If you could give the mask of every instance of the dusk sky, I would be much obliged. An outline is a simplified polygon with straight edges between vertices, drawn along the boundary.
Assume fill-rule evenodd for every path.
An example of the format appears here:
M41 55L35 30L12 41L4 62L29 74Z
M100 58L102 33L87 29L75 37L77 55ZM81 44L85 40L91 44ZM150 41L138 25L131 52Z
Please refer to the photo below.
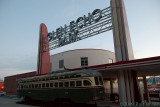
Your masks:
M79 17L85 15L92 12L96 9L103 9L110 6L110 0L0 0L0 79L4 79L5 76L8 76L28 72L35 71L37 68L38 41L39 39L39 25L42 23L46 24L47 28L49 33L50 32L61 26L68 25L71 21L75 20ZM145 58L149 57L160 56L160 0L124 0L128 21L133 50L135 59ZM90 48L99 49L104 49L114 51L113 38L112 30L83 40L82 40L51 51L50 52L51 55L65 51L69 50L78 49Z

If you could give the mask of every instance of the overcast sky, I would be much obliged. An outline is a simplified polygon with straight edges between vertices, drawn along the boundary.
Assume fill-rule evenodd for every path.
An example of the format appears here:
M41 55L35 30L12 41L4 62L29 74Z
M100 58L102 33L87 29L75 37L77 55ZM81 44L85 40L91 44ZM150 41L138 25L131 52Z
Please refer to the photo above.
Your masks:
M0 0L0 79L2 79L6 76L23 73L26 72L30 72L36 70L37 64L38 43L39 31L39 27L40 23L45 23L47 27L49 32L61 26L68 25L72 21L76 19L81 16L86 15L96 9L103 9L110 6L110 0ZM128 21L132 43L135 58L137 59L149 57L160 56L160 0L124 0ZM108 31L99 35L65 46L51 51L51 55L61 52L69 50L78 49L89 48L104 49L114 51L113 40L113 36L112 31Z

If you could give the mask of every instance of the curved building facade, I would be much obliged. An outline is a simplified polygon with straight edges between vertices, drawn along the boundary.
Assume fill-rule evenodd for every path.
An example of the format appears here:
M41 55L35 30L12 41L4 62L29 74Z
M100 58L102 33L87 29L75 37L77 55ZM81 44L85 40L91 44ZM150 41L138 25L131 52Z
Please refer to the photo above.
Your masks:
M73 50L67 51L53 55L52 54L50 58L51 66L51 71L62 70L65 68L63 67L70 69L79 68L89 66L99 65L104 64L111 63L115 62L115 56L114 52L108 51L109 50L95 49L75 49L77 50Z

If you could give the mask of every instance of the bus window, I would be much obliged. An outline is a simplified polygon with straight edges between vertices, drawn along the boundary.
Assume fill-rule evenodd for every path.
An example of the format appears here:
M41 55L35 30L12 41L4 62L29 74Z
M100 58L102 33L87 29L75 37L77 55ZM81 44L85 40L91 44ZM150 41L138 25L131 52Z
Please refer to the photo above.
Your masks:
M69 82L65 82L65 87L69 87Z
M66 74L65 78L69 78L68 74L67 76Z
M88 80L84 80L83 83L84 86L91 86L91 84Z
M50 80L54 80L56 78L52 77L51 76Z
M70 81L70 87L75 87L75 81Z
M50 80L48 79L50 78L46 78L46 81Z
M41 84L39 84L39 88L41 88Z
M49 87L49 83L46 83L46 88L48 88Z
M62 76L60 77L59 78L59 79L63 79L65 77Z
M103 81L102 77L99 77L100 86L101 85L103 85Z
M53 87L53 83L50 83L50 87Z
M55 87L58 87L58 82L56 82L55 85Z
M32 88L34 88L34 84L32 84Z
M29 85L29 88L31 88L31 85Z
M43 83L42 86L42 88L45 88L45 83Z
M76 77L81 77L81 75L76 75Z
M81 86L82 85L82 81L76 81L76 86Z
M63 87L63 82L59 82L59 87Z
M99 77L95 77L95 84L98 85L99 85L98 78Z
M35 88L38 88L38 84L35 84Z
M70 78L74 78L74 75L71 75Z

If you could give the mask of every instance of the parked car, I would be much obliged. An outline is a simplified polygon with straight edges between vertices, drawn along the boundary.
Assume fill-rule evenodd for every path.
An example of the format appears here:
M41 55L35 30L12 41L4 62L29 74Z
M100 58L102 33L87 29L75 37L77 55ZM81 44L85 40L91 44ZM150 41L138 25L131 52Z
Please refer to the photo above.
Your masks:
M6 92L0 91L0 96L2 96L6 95Z

